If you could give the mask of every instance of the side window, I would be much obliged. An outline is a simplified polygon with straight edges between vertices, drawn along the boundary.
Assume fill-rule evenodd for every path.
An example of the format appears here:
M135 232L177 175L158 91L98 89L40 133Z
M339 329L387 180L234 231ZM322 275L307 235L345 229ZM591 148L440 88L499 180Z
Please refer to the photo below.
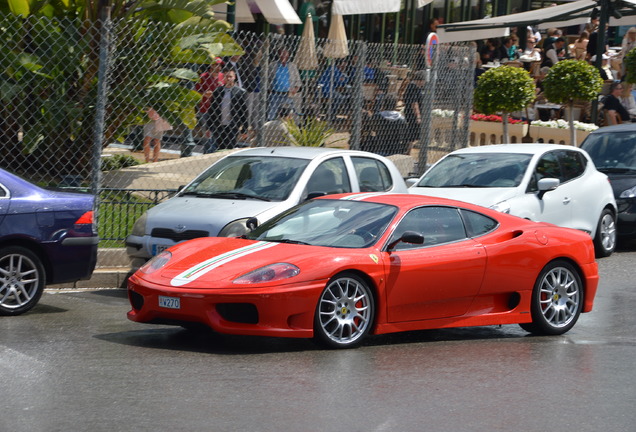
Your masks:
M343 158L338 157L322 162L316 169L310 178L307 185L307 193L318 192L322 192L326 194L331 194L351 192L350 182Z
M7 196L8 195L7 191L1 183L0 186L0 198L3 198Z
M466 230L469 237L478 237L494 230L498 226L498 222L495 220L482 214L469 210L461 209L460 211L466 226Z
M573 179L582 175L586 169L587 161L583 154L575 151L568 150L562 151L558 154L562 172L563 172L563 177L561 180L562 183Z
M387 167L381 162L375 159L362 157L352 157L351 159L354 166L361 192L381 192L388 191L392 186L391 176Z
M529 185L528 191L533 192L538 190L537 184L540 179L545 178L553 178L562 179L561 171L557 157L554 152L549 152L542 156L542 157L538 162Z
M395 250L404 250L442 244L460 240L467 238L463 222L457 209L450 207L435 207L431 206L414 209L404 216L396 228L391 238L390 242L402 236L404 232L409 231L418 232L424 236L424 245L418 245L403 243L398 243Z

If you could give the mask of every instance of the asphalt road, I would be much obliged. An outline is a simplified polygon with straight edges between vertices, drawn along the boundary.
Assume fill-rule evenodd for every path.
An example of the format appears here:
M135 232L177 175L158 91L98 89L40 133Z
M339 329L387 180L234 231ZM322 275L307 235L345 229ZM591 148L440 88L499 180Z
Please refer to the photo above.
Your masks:
M636 253L633 248L599 261L602 280L593 313L583 315L573 330L561 337L530 337L516 325L510 326L427 331L375 337L360 349L340 351L321 350L306 340L236 337L192 333L179 328L144 325L125 320L128 305L124 290L47 291L34 311L19 317L0 317L0 431L454 431L636 431L636 313Z

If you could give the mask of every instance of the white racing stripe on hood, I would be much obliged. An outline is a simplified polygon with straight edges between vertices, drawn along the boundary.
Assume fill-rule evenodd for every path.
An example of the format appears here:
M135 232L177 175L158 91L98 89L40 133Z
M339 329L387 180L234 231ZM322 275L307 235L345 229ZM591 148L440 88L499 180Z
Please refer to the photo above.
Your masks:
M261 241L244 247L233 250L209 259L194 266L175 277L170 282L172 286L181 286L193 281L210 271L224 264L253 253L261 251L270 248L279 244L280 243L265 242Z

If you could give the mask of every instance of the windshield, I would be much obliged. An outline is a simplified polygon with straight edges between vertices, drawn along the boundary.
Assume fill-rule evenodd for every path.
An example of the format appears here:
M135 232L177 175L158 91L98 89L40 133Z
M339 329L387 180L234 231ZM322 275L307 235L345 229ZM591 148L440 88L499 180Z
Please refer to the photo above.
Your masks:
M615 132L611 133L601 133L589 135L582 147L590 156L599 171L605 172L626 173L636 173L636 132Z
M516 187L520 185L532 156L528 154L502 153L476 153L474 154L463 154L449 155L429 170L416 186L421 187L443 188L460 187L491 188L500 187Z
M193 195L201 197L258 199L268 201L283 201L288 198L299 178L310 161L305 159L278 157L246 156L230 156L214 164L198 177L179 194L183 195Z
M285 212L274 219L267 222L245 236L249 239L265 241L281 242L345 248L364 248L373 245L382 235L386 228L397 212L397 208L389 205L356 201L319 199L308 201Z

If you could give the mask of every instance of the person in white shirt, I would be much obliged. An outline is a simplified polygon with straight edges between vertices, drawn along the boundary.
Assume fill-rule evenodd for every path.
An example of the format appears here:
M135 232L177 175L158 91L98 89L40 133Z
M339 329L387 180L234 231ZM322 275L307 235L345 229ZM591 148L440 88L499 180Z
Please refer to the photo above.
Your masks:
M525 62L541 61L541 55L540 50L536 47L535 38L528 38L526 44L526 50L519 50L520 54L519 59L520 61Z
M551 67L555 65L561 58L562 53L565 43L565 39L562 37L558 37L554 42L552 46L545 53L545 57L542 66L547 66Z

